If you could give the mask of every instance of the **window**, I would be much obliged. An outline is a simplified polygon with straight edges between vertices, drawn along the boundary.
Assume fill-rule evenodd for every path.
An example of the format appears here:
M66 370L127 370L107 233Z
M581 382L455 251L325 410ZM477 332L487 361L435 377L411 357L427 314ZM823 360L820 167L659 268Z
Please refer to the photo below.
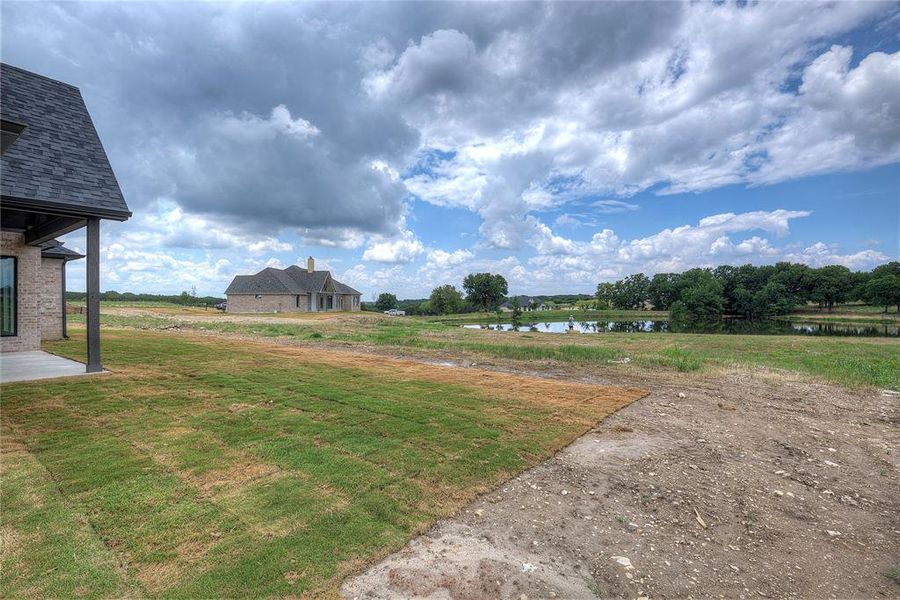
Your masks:
M0 336L17 336L17 258L3 255L0 259Z
M4 120L0 120L0 154L5 154L9 147L13 145L25 128L24 125Z
M295 302L295 307L298 308L300 307L300 295L296 295Z

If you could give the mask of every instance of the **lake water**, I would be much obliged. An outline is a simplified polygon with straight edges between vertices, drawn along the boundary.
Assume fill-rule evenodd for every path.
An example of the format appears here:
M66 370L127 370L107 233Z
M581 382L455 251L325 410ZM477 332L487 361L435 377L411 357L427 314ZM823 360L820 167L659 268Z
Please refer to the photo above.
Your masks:
M850 336L869 337L900 337L900 329L896 323L849 324L845 323L828 323L776 320L723 319L722 322L709 327L687 327L683 325L675 325L667 320L617 320L607 321L597 320L575 321L574 332L592 334L611 332L633 333L638 332L718 333L727 334ZM569 326L567 321L551 321L527 322L523 320L523 325L517 329L521 332L552 333L565 334ZM510 323L493 324L475 324L463 325L464 328L510 331L514 328Z

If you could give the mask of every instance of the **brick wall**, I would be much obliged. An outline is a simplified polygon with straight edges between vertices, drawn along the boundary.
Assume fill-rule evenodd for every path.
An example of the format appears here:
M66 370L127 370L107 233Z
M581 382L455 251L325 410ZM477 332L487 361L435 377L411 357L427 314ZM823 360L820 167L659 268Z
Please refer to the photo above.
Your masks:
M300 295L300 307L296 307L296 295L263 294L258 298L251 294L229 294L227 300L227 312L244 313L289 312L306 311L308 304L307 295Z
M62 276L62 270L64 266L64 260L55 258L42 258L39 281L40 293L41 325L41 340L50 340L61 339L63 335L62 326L62 300L61 296Z
M360 311L360 302L357 302L354 307L353 295L338 295L337 300L340 310L351 311Z
M227 312L244 313L289 312L306 312L308 307L308 295L301 295L299 309L296 305L296 295L264 294L259 298L252 294L229 294L227 300ZM360 311L359 302L354 308L352 295L335 295L335 306L332 310Z
M0 255L17 257L17 279L18 293L17 304L18 336L0 337L0 352L39 350L41 341L40 288L41 253L40 248L23 244L23 234L11 232L0 232Z

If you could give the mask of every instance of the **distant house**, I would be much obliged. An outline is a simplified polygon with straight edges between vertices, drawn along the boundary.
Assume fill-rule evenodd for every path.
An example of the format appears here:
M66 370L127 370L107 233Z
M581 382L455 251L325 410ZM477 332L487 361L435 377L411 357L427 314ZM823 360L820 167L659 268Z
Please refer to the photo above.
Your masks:
M131 216L80 92L78 88L7 64L0 64L0 123L2 127L2 148L0 152L0 311L0 351L7 353L40 351L41 340L65 337L65 266L68 261L85 257L62 246L55 238L86 226L87 348L87 372L101 371L99 317L100 219L123 221Z
M316 271L313 257L308 257L306 270L294 265L285 269L267 268L253 275L237 275L225 291L227 299L225 311L236 313L298 312L351 311L360 311L360 292L334 279L329 271Z
M541 311L550 310L550 308L541 297L532 297L524 295L513 297L518 299L521 310L526 311ZM500 305L500 310L508 312L513 310L513 298L510 298L509 300Z

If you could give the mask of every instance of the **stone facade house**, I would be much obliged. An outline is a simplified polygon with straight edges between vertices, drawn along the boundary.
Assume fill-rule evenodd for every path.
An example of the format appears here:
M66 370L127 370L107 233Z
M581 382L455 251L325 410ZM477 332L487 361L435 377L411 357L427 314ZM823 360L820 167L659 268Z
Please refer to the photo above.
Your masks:
M226 311L237 313L300 312L355 311L360 310L360 292L334 279L329 271L315 271L314 259L309 256L306 270L294 265L285 269L267 268L253 275L237 275L225 291L227 300Z
M65 265L69 260L86 258L87 372L100 372L99 287L100 219L124 221L131 216L81 94L78 88L7 64L0 64L0 123L2 127L2 148L0 152L0 349L3 353L39 350L42 339L56 339L66 335L65 308ZM83 227L87 228L85 257L66 248L55 238Z

